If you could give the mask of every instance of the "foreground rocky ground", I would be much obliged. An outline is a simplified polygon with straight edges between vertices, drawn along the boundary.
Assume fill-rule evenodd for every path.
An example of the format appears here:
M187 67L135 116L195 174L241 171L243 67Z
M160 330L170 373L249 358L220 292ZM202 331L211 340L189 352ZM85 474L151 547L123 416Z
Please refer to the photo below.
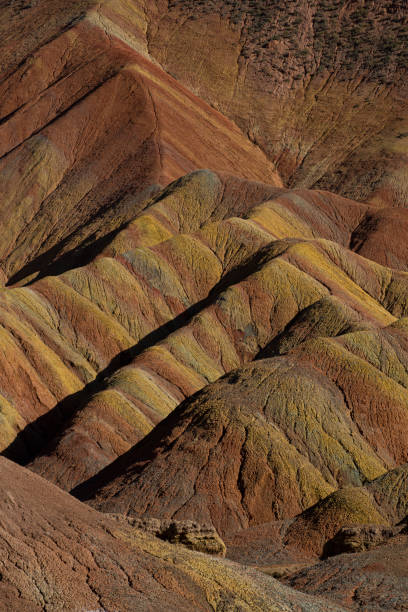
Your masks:
M81 610L85 609L130 610L194 610L232 609L243 610L342 610L324 600L299 593L253 569L170 544L97 512L26 470L2 458L1 463L2 492L0 537L2 578L0 585L2 607L12 610Z
M407 228L408 95L406 73L407 12L404 1L339 2L335 0L273 2L93 0L54 1L1 2L0 103L0 437L2 493L0 497L0 607L15 610L394 610L408 609L407 557L408 475L408 265Z

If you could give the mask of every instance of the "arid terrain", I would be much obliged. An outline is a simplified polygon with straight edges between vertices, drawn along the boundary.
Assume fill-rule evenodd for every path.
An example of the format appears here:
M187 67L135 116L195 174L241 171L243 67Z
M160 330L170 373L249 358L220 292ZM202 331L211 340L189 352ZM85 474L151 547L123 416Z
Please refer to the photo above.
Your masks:
M408 0L0 0L0 478L0 610L16 611L131 612L408 611Z

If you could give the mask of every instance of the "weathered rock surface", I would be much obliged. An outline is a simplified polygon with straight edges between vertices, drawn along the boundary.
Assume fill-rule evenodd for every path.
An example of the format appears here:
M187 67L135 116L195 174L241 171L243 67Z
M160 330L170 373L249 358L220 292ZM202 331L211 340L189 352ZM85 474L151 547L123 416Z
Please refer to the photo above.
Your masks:
M386 543L368 551L354 554L343 554L332 557L311 567L303 569L283 579L284 583L292 586L304 592L317 595L330 593L330 600L348 609L355 610L386 611L404 610L408 608L408 566L406 553L408 541L407 536L398 536L389 539Z
M285 544L290 546L322 556L330 555L330 546L327 542L332 542L334 537L344 528L348 529L351 525L359 525L363 527L367 524L375 525L379 529L385 529L384 524L391 530L391 526L379 507L375 503L371 495L362 487L347 487L334 492L295 518L285 534Z
M306 555L317 555L323 558L343 552L353 552L369 549L399 533L404 533L407 507L407 495L405 490L407 466L404 464L359 487L344 487L335 491L297 516L281 533L282 546Z
M278 2L161 0L34 0L30 2L0 2L0 406L0 451L32 471L1 459L0 538L0 607L15 610L101 609L108 610L335 610L337 605L292 591L270 579L267 573L351 608L387 610L408 608L405 559L408 494L408 329L407 171L408 165L407 13L404 0L323 0ZM370 549L317 562L329 550ZM71 491L110 517L84 505L59 489ZM185 549L223 556L226 549L234 563Z
M1 457L0 472L2 491L0 502L0 599L2 607L13 612L24 610L85 610L98 609L128 611L143 610L212 610L216 608L265 611L281 611L342 610L320 599L300 594L251 568L177 547L96 512L36 475Z
M255 567L269 575L279 578L314 564L319 560L316 554L285 544L285 535L292 518L285 521L278 521L251 526L226 535L224 539L227 549L227 557L232 560Z
M111 517L120 522L125 522L135 528L146 532L173 544L180 544L192 550L219 556L225 556L226 548L224 543L214 528L210 526L203 526L191 521L180 521L152 518L141 518L112 514Z
M89 247L91 252L97 250L97 244L133 218L155 190L192 170L207 167L279 185L281 181L263 153L246 139L237 126L199 99L141 54L140 35L143 30L140 13L143 7L119 0L100 3L83 1L60 6L60 11L70 14L67 26L57 29L52 18L47 21L46 15L55 11L43 0L26 9L22 23L20 13L13 14L11 1L4 4L2 23L9 17L8 28L24 28L24 23L38 16L42 19L41 42L31 33L17 51L20 36L9 37L1 86L0 127L0 178L2 185L0 212L4 233L0 254L2 272L11 283L34 277L58 258L60 265L72 265L72 251ZM75 252L76 261L81 262L81 253ZM8 216L9 209L17 212Z
M108 317L102 325L107 327L113 318L126 330L129 349L103 372L105 380L84 392L79 399L81 408L63 428L62 436L32 465L36 470L68 490L94 474L140 439L185 398L225 373L250 361L258 354L267 355L286 352L307 338L315 336L338 336L353 339L351 332L363 331L392 323L406 312L405 297L408 287L406 274L385 269L324 240L272 240L280 233L275 210L285 219L289 211L273 200L249 210L247 219L228 219L204 223L199 231L175 236L152 247L138 248L112 260L99 257L96 263L64 276L75 289L103 309ZM195 176L161 200L159 205L176 207L181 221L189 214L184 194L194 193L199 182L212 184L217 177L203 174ZM335 344L314 344L313 351L329 354L331 362L342 357ZM272 213L269 230L265 220L262 229L252 222ZM356 374L354 382L344 382L357 388L361 362L354 359ZM321 207L331 205L330 214L336 215L336 208L322 196ZM394 343L406 336L402 324ZM117 278L122 278L128 290L123 294ZM339 222L338 235L348 235ZM101 335L100 343L105 351L109 347ZM103 275L95 281L96 265ZM92 461L84 461L83 448L88 457L92 455ZM132 348L131 337L140 340ZM135 300L129 300L131 286ZM31 286L42 286L43 280Z
M408 17L404 0L378 0L342 2L335 0L295 0L270 2L245 0L197 2L193 0L175 0L171 2L149 3L147 41L149 52L176 77L237 122L254 142L258 143L276 164L285 183L293 187L320 187L360 200L370 199L381 206L390 204L406 207L407 200L408 106L406 69L407 56Z
M353 333L343 338L310 340L301 344L287 355L255 362L209 386L182 404L149 435L92 481L79 488L80 495L93 499L92 503L105 511L126 512L211 522L223 534L256 523L264 523L292 516L309 507L342 485L360 485L382 474L404 459L407 446L405 426L398 425L406 418L407 397L398 372L389 369L390 361L384 360L383 365L387 370L386 380L379 366L374 368L370 361L354 354ZM321 543L306 535L312 549L319 548L347 522L370 522L385 523L371 495L363 489L347 489L333 494L345 513L332 522L323 506L323 523L329 525L333 532L326 534L317 526ZM367 381L366 403L361 401L362 379ZM364 345L369 350L372 331L356 332L368 335ZM395 425L389 430L382 425L384 418L389 423L395 418ZM170 494L164 497L159 493L164 481ZM296 538L307 532L302 525Z
M326 543L323 552L323 557L329 557L343 553L356 553L371 549L385 542L395 534L396 530L390 527L374 525L360 525L358 526L344 527L340 529L334 537Z
M372 495L375 501L383 510L393 524L401 522L408 515L408 464L404 463L367 484L367 488Z
M19 79L26 71L25 59L34 51L42 52L49 40L63 47L57 35L89 23L102 34L102 43L115 51L131 49L155 60L179 81L240 125L244 133L265 150L277 166L285 181L292 186L321 186L357 199L371 199L381 204L390 203L404 206L406 201L407 121L406 59L407 19L404 0L371 0L362 5L356 0L344 5L336 0L291 0L287 2L263 2L213 0L203 3L190 0L157 0L150 2L117 0L54 2L52 7L43 0L19 10L12 1L4 3L5 24L10 24L13 35L4 36L2 69L16 89L17 96L7 96L6 113L14 112L13 101L26 102ZM55 54L51 54L64 69L73 65L97 75L107 69L105 56L90 57L84 66L73 57L68 65ZM27 92L41 94L44 77L36 79ZM52 72L55 66L47 54L44 73Z
M104 254L85 266L34 282L28 287L3 290L1 314L4 348L24 372L17 387L9 388L15 367L7 369L2 383L3 401L8 413L8 429L4 430L3 448L11 445L9 457L29 457L39 450L61 425L69 431L40 471L68 489L95 473L135 443L184 398L231 369L242 366L277 335L303 307L309 321L318 318L329 335L392 321L383 308L402 315L405 278L351 256L321 243L301 247L302 239L329 238L345 245L367 207L328 194L309 192L291 192L204 171L185 177L161 194L105 247ZM391 307L382 297L377 285L387 282L390 273L399 284L390 283ZM292 233L300 243L287 241L270 248L270 242ZM265 323L268 308L280 309L273 326ZM304 254L288 267L283 260L303 247ZM329 280L331 292L339 298L333 301L326 290L328 268L336 284ZM292 298L288 277L305 296ZM243 321L236 314L244 300L249 304ZM315 314L307 311L308 304L320 296L327 296L314 307ZM251 312L249 301L253 293L257 295L257 311ZM217 354L217 337L225 346L223 357ZM275 266L265 261L281 250ZM276 296L273 301L267 296L272 282ZM316 258L317 268L311 270L308 257ZM185 350L194 351L194 361L186 357ZM69 419L73 412L77 414L72 428ZM348 283L345 305L343 283ZM190 323L193 314L201 315ZM355 276L348 270L360 270Z

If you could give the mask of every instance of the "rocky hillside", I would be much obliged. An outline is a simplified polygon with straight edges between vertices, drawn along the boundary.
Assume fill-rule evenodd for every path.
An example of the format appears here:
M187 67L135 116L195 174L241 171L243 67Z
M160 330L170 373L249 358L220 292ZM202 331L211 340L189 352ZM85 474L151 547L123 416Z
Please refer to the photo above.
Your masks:
M339 612L342 608L316 597L301 594L251 568L171 545L151 535L96 512L40 478L2 458L0 470L2 485L0 547L2 551L0 593L2 607L12 610L63 610L98 609L130 611L152 609L210 611L217 607L262 612L266 610L288 612L295 609L306 612L311 610Z
M407 74L408 17L405 0L291 0L287 1L215 0L200 2L193 0L158 1L149 4L147 38L149 52L177 78L238 123L252 141L258 144L276 164L284 182L292 187L312 187L329 189L355 199L405 206L408 196L406 169L408 147Z
M286 2L126 0L8 1L0 3L0 441L2 493L0 501L0 607L15 610L108 610L394 610L408 607L407 570L402 551L407 544L408 466L408 101L407 76L408 8L405 1L290 0Z

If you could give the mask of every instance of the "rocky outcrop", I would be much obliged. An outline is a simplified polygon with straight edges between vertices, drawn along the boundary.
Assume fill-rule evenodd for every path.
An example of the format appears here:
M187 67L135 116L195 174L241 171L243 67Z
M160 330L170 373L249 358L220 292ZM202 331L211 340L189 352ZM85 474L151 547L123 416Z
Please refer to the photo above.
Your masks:
M289 524L282 537L285 546L306 553L316 554L324 558L345 552L358 552L369 550L396 535L404 533L406 517L405 517L407 498L405 489L406 463L359 487L347 487L338 489L312 507L304 511Z
M306 612L310 610L340 612L341 608L335 605L328 608L324 600L300 594L251 568L175 546L107 516L98 513L33 473L5 459L0 457L0 476L2 484L2 494L0 500L0 599L2 607L14 612L23 610L96 609L130 611L162 608L171 611L212 610L216 607L224 607L262 612L280 610L289 612L294 609Z
M214 528L210 526L203 526L191 521L180 521L152 518L141 518L112 514L111 517L120 522L125 522L134 528L148 533L173 544L179 544L196 551L213 555L224 557L226 552L226 548L224 543Z
M384 543L396 533L395 529L391 527L374 525L361 525L341 528L334 537L325 544L323 552L323 557L329 557L344 553L356 553L365 551L374 548L380 544Z
M367 484L367 488L370 492L378 505L384 509L384 513L389 516L392 523L399 523L405 519L408 509L408 464L405 463L379 477Z
M378 530L383 529L387 526L392 529L387 520L368 492L364 488L348 487L336 491L306 510L295 519L289 527L285 535L285 543L290 546L322 556L330 556L330 544L339 532L344 528L355 525L364 527L368 524L375 525Z

